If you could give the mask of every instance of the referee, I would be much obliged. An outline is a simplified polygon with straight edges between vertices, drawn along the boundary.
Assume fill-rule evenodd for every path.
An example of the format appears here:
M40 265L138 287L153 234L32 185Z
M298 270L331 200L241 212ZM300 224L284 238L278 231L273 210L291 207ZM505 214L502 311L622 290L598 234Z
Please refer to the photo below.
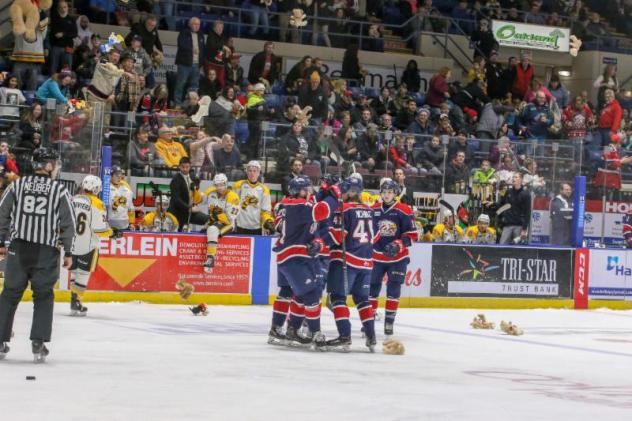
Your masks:
M33 151L33 168L35 174L17 180L10 185L0 200L0 255L7 254L4 289L0 295L0 359L4 358L9 350L7 343L11 339L14 315L30 280L33 293L33 318L30 336L35 362L43 362L48 353L45 343L50 341L52 328L54 297L53 287L59 278L59 251L57 247L59 239L63 244L65 252L64 267L69 268L72 262L71 253L75 232L75 219L70 195L66 188L55 179L59 170L59 156L55 150L44 148ZM8 250L4 247L9 239Z

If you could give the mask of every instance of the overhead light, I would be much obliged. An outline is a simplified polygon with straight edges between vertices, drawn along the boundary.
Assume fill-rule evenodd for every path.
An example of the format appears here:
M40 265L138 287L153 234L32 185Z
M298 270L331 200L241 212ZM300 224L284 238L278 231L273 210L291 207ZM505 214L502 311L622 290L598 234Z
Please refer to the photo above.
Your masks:
M558 73L559 76L566 77L570 77L571 75L571 71L569 70L559 70Z

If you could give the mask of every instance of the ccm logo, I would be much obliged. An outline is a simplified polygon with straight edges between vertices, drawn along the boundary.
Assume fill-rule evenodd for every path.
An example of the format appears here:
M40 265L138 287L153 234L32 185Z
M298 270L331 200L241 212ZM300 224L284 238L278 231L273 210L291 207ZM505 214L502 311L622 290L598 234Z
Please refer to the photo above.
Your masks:
M578 290L579 294L583 296L585 293L586 266L586 254L580 251L579 256L578 279Z

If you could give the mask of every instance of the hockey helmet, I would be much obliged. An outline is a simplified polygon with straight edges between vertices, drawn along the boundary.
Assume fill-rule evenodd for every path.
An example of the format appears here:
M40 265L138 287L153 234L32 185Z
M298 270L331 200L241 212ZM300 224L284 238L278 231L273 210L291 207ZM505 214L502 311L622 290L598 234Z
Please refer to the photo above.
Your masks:
M330 174L324 174L321 178L321 185L330 186L337 184L340 180L338 176Z
M116 165L113 165L111 168L111 175L119 174L122 175L124 174L124 170L120 166Z
M360 173L356 172L354 172L350 174L348 178L353 178L357 179L361 181L363 181L363 177Z
M291 196L298 196L301 190L311 188L312 186L311 180L306 176L302 175L291 179L288 185L288 190Z
M226 175L222 173L217 173L213 179L213 182L216 187L222 184L227 187L228 179Z
M92 175L87 175L83 180L81 184L81 188L86 192L90 192L96 195L101 191L102 185L101 179L99 177Z
M55 161L59 160L59 153L55 149L43 147L35 150L32 156L33 166L36 168L40 168L44 166L51 161Z
M480 222L488 224L490 223L490 217L486 214L480 214L477 219L477 222Z
M361 194L363 190L363 183L362 179L359 179L353 176L353 174L340 183L340 189L342 193L350 193Z
M383 178L380 183L380 193L382 193L386 190L391 190L396 194L394 195L399 195L400 191L399 185L393 180L390 178Z
M260 172L261 170L261 165L259 161L255 160L250 160L246 166L246 169L248 169L251 167L256 167Z
M170 199L168 195L163 193L164 194L161 194L155 198L155 202L156 206L161 205L164 209L164 207L168 207L170 203Z

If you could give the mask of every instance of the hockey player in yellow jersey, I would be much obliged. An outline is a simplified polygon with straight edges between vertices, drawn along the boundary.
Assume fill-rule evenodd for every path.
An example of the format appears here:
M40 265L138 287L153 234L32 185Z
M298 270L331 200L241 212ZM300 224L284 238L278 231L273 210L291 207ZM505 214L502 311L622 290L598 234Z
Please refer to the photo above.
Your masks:
M76 231L72 252L72 264L70 268L71 278L71 315L86 315L87 307L83 306L80 300L88 285L90 274L95 270L98 258L98 248L101 237L109 237L113 236L113 231L108 224L105 204L97 196L101 190L102 184L99 178L90 174L84 178L81 185L82 193L76 195L72 201L76 219Z
M459 226L455 224L455 218L452 212L446 209L442 214L442 223L436 224L432 231L432 241L436 242L459 243L463 241L464 233L463 229Z
M135 222L135 214L133 202L133 195L131 187L123 178L123 170L117 166L112 166L111 177L108 208L108 222L111 227L119 230L130 229L134 229L133 223Z
M209 225L207 229L207 258L204 264L204 271L209 273L214 266L218 241L220 237L232 231L235 226L235 221L240 211L240 200L238 195L233 191L228 188L228 180L225 174L219 173L213 179L214 186L207 189L204 194L208 204L209 220Z
M259 162L253 160L248 163L246 167L247 179L238 181L234 184L233 189L240 199L240 209L236 221L236 233L241 234L262 235L264 231L269 234L274 231L270 192L269 188L258 180L261 172L261 166Z
M489 226L490 224L490 217L486 214L480 214L477 220L477 225L468 227L466 234L466 241L470 243L479 244L495 244L497 235L495 229Z
M156 206L156 210L147 213L144 217L140 226L142 231L153 232L176 232L178 229L179 223L176 217L171 213L167 211L170 200L166 194L160 194L155 200Z

